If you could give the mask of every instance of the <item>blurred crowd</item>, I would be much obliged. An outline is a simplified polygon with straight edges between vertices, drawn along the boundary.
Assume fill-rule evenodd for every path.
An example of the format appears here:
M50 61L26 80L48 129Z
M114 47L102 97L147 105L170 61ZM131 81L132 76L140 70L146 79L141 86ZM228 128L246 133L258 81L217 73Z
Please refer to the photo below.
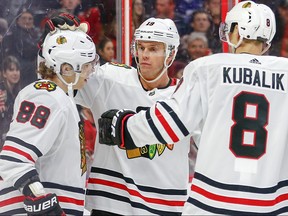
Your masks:
M37 56L38 48L37 43L41 36L46 20L63 12L77 15L81 21L87 21L90 25L90 30L89 34L95 43L100 59L101 66L107 62L116 61L117 35L116 5L116 0L22 0L0 0L0 63L1 67L0 84L0 91L5 92L5 97L0 97L0 133L1 137L0 150L7 133L12 116L14 100L21 88L37 79L36 71L37 69ZM169 76L180 78L182 75L184 67L191 61L204 56L222 52L222 45L219 39L218 32L219 26L221 22L221 0L132 0L132 31L138 28L143 21L150 17L169 18L173 20L177 26L181 39L179 50L175 61L169 69ZM288 57L288 0L278 0L276 1L260 0L254 2L268 4L276 14L277 30L275 38L269 55ZM94 122L89 110L79 107L79 113L86 125L86 129L88 140L87 155L93 155L96 130Z

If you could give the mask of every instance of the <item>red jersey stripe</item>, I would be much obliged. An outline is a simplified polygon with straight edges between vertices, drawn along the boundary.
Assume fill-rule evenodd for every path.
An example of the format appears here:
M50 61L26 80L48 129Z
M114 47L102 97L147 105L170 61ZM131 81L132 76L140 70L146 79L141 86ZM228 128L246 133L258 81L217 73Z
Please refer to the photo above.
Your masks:
M57 196L59 201L59 202L72 203L80 206L84 206L84 200L81 200L68 197L62 196Z
M173 130L168 123L159 110L159 108L158 110L156 106L155 111L155 113L158 119L163 126L165 130L172 140L174 142L178 142L179 140L179 139L176 134L175 134Z
M0 201L0 207L2 207L10 205L17 203L22 202L24 201L24 197L23 195L21 196L14 197L4 200L5 201Z
M259 200L244 198L240 198L224 196L215 194L201 188L195 185L192 186L192 191L193 191L206 197L212 200L217 201L228 203L238 204L242 205L257 206L273 206L283 201L287 201L288 199L288 194L283 194L278 196L274 199L270 200Z
M34 163L35 163L34 159L32 158L30 154L29 154L14 147L8 145L4 145L3 149L1 150L11 151L15 153L19 154L23 156Z
M166 200L155 198L151 198L144 196L137 191L132 189L130 189L125 185L118 183L106 180L99 179L95 178L89 178L89 181L87 182L94 184L99 184L112 187L123 190L127 191L131 196L135 196L140 198L147 202L152 203L163 205L172 206L184 206L185 201Z

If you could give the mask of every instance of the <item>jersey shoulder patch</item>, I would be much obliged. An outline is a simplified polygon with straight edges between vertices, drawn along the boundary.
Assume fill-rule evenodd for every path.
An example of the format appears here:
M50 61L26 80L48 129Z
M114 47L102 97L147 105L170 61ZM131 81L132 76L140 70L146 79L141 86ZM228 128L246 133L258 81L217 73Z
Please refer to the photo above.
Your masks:
M122 63L110 62L107 64L119 67L123 67L127 69L131 69L133 68L127 65Z
M52 91L56 90L57 85L54 83L50 81L36 81L34 85L35 89L40 90L45 90L49 92Z

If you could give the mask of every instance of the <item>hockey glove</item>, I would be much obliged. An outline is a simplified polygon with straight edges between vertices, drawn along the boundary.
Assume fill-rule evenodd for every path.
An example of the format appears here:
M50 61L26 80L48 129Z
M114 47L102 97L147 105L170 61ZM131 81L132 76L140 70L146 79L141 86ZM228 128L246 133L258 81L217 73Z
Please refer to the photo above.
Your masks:
M126 128L125 124L128 118L135 114L135 112L131 110L123 110L112 109L103 113L98 121L99 125L99 141L101 144L112 145L116 145L120 147L121 148L131 148L135 148L134 142L132 140L129 134L128 133L126 138L125 133Z
M28 215L28 216L43 215L47 215L64 216L65 214L61 207L60 207L56 194L46 194L42 184L38 181L39 177L35 176L34 178L29 179L27 184L22 188L20 189L25 197L24 202L24 207Z
M53 34L56 32L56 28L58 28L64 30L68 29L73 31L77 29L79 29L85 33L88 33L89 31L89 23L86 22L80 23L80 21L78 17L71 14L65 13L63 13L59 15L47 20L45 24L45 26L43 34L41 35L40 40L38 43L39 50L40 49L42 49L42 45L44 41L46 36L48 33Z
M24 203L24 207L28 215L28 216L33 215L34 216L39 215L39 216L47 215L60 216L64 216L66 215L60 206L56 194L49 194L38 197L25 197Z

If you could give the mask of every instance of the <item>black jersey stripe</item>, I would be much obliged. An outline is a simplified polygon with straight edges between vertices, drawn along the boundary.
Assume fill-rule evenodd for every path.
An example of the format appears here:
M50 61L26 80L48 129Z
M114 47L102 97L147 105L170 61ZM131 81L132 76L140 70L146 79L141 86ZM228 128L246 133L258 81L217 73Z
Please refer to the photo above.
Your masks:
M8 136L6 138L7 141L10 141L18 144L33 151L38 157L41 157L43 155L38 148L34 145L27 143L20 139L16 137Z
M164 139L155 125L152 118L151 117L150 113L151 109L149 108L146 112L146 118L148 123L154 134L160 143L164 144L168 144L167 143Z
M195 171L194 178L199 180L203 182L216 188L233 191L237 191L253 193L264 194L274 193L281 188L286 187L288 186L288 180L285 180L280 182L276 185L271 187L263 188L254 187L242 185L238 185L226 184L218 182L207 177Z
M13 191L16 191L17 189L13 187L8 187L6 188L5 188L1 190L0 191L0 195L8 194L9 193Z
M23 183L24 183L29 179L30 179L35 176L38 176L38 174L36 170L37 169L32 169L34 170L31 170L25 174L21 177L15 182L14 187L18 189L19 188L21 187Z
M156 193L160 194L169 195L181 195L186 196L187 194L187 190L173 189L163 189L152 187L135 184L134 180L130 178L124 176L121 173L106 169L94 167L91 168L91 173L99 173L114 177L123 179L126 183L135 185L138 189L139 191Z
M82 211L72 209L68 209L62 208L62 209L66 214L73 215L80 215L78 216L83 215L84 212Z
M286 213L288 212L288 206L283 207L271 212L265 212L258 213L260 212L254 212L242 211L226 209L214 207L203 203L193 198L189 197L187 201L187 202L204 210L210 212L214 214L229 215L236 215L243 216L248 215L246 216L251 216L255 215L256 216L269 215L269 216L273 215L277 215L281 214Z
M127 197L115 194L116 193L110 193L105 191L93 190L87 190L87 193L85 193L89 196L99 196L111 199L128 203L134 208L143 209L151 213L159 215L163 215L167 216L171 215L180 216L181 214L181 212L172 212L160 210L155 209L147 206L141 203L136 202L132 201Z
M82 188L75 187L71 186L63 185L55 183L49 182L41 182L44 187L45 188L58 189L67 191L76 193L83 194L85 193L85 190Z
M19 215L26 215L27 213L24 208L18 208L20 209L15 209L11 210L1 213L0 214L2 216L6 216L18 214Z
M184 136L190 135L189 134L189 132L182 122L177 115L170 106L166 103L162 101L159 101L159 102L162 106L172 118Z
M15 158L11 156L4 155L0 155L0 159L3 160L14 162L21 163L25 163L23 161L17 158Z

